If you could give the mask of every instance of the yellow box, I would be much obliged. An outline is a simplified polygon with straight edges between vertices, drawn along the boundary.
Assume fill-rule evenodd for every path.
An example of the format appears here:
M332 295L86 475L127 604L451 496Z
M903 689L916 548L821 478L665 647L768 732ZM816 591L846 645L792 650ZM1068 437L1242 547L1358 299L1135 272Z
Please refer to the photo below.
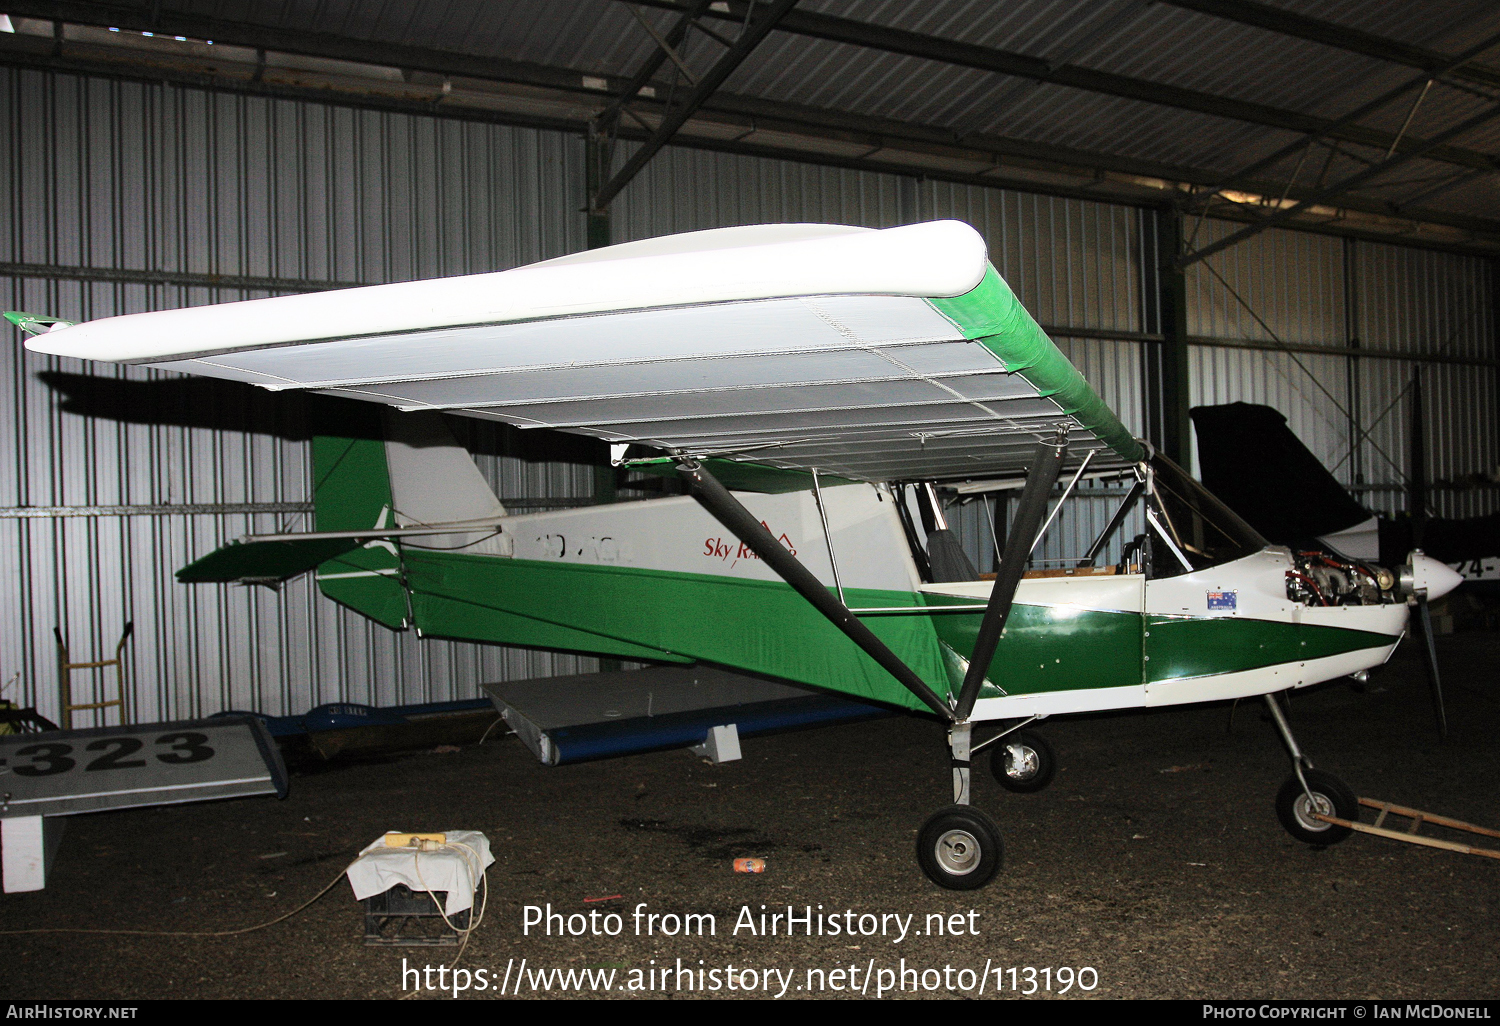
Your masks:
M424 840L432 841L441 844L446 843L446 834L438 832L418 833L407 833L391 831L384 834L385 846L390 847L416 847L418 842Z

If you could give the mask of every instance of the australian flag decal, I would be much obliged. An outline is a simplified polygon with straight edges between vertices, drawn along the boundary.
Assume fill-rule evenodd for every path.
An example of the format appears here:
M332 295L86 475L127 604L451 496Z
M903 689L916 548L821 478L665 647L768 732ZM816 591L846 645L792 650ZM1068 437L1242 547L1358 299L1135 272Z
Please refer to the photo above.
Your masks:
M1207 607L1209 611L1222 610L1234 611L1237 607L1237 593L1233 591L1208 591L1207 596Z

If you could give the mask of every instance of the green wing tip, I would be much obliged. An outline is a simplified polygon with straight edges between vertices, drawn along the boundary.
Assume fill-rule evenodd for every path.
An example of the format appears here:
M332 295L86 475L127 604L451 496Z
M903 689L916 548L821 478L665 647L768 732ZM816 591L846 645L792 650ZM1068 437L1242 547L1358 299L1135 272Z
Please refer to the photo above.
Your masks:
M58 328L72 327L77 323L59 318L45 317L18 311L3 311L3 317L8 321L29 335L39 335Z

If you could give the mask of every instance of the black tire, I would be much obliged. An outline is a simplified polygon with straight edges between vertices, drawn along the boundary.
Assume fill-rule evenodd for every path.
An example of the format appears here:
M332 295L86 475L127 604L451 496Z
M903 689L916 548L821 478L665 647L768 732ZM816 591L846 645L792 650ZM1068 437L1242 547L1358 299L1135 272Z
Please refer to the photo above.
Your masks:
M996 780L1009 791L1020 793L1032 793L1042 790L1053 780L1056 770L1056 756L1050 744L1038 733L1022 731L996 742L990 762L991 771Z
M1315 846L1328 846L1342 841L1352 833L1351 829L1310 818L1309 812L1315 811L1349 821L1358 820L1359 800L1345 783L1330 773L1307 768L1304 772L1308 789L1318 805L1313 809L1301 781L1295 773L1283 784L1276 797L1276 813L1283 827L1296 839Z
M918 861L927 877L939 886L951 890L973 890L983 887L992 880L1002 864L1003 855L1000 833L995 823L987 814L970 806L954 805L941 810L927 820L919 832L917 842Z

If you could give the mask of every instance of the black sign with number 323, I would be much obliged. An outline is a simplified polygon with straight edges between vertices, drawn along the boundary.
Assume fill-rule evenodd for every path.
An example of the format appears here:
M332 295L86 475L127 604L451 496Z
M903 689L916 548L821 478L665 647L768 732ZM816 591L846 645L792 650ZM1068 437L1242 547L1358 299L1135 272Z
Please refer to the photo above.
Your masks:
M0 816L52 815L256 794L286 795L286 776L276 747L257 718L236 716L181 722L0 737Z

